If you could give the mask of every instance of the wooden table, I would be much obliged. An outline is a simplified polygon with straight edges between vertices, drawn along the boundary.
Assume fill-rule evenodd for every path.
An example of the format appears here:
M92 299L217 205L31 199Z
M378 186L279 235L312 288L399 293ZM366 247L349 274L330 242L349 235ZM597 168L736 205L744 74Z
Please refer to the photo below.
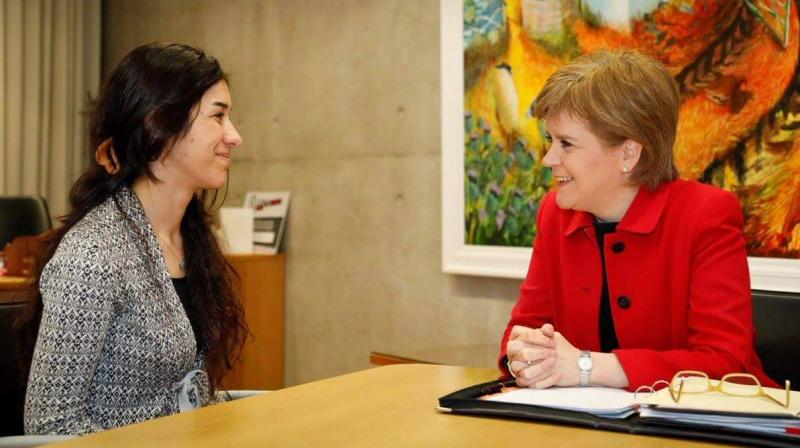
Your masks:
M0 304L5 303L10 303L23 302L28 298L24 290L30 285L31 278L26 277L0 276Z
M602 447L710 447L714 445L684 440L649 437L524 421L442 414L435 410L438 397L464 387L496 378L497 371L490 369L408 364L386 366L289 388L259 396L209 407L189 413L171 416L75 439L53 446L68 447L156 447L179 446L204 447L298 446L303 447L451 447L496 447L539 446L548 448L581 446Z

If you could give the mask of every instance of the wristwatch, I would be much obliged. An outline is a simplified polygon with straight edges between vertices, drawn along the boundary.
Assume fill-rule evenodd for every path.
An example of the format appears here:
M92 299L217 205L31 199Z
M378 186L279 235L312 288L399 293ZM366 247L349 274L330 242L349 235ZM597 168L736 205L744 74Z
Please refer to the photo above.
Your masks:
M586 350L581 351L581 352L577 362L577 365L580 370L580 386L583 387L589 386L589 382L591 371L593 367L593 362L590 351Z

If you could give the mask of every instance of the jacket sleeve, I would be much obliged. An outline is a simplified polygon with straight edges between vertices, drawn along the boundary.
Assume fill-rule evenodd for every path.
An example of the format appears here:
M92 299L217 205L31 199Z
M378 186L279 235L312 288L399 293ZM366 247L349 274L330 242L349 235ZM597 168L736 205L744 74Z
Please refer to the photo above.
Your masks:
M725 192L710 199L705 205L698 224L690 242L673 242L677 244L692 244L687 320L688 337L686 348L664 351L641 349L620 349L614 351L627 375L630 390L635 390L638 386L653 384L656 380L671 379L679 370L699 370L717 378L732 372L747 372L753 347L752 303L743 229L743 215L735 195Z
M43 302L43 312L30 372L25 405L25 434L80 435L105 429L92 420L87 409L87 397L115 312L113 289L117 283L111 277L108 261L101 256L92 254L70 255L56 255L49 263L42 275L40 288Z
M517 325L525 326L531 328L538 328L547 323L553 323L553 314L551 300L547 285L547 275L546 246L542 230L542 223L549 207L555 206L552 202L553 194L548 194L543 200L537 218L537 234L534 241L533 252L526 278L521 285L519 297L512 311L511 318L505 330L501 343L501 348L497 364L504 375L509 375L506 364L506 346L512 328Z

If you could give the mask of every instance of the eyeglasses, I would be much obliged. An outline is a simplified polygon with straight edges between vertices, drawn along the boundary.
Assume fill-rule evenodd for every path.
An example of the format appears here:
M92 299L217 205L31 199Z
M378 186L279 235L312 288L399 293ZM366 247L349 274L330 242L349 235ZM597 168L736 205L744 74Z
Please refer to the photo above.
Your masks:
M678 403L683 394L702 394L710 391L732 396L745 397L762 397L784 408L788 408L790 403L790 381L785 381L786 398L784 403L766 393L757 378L751 374L741 373L731 373L724 376L716 385L712 384L707 374L699 371L687 371L677 372L669 384L669 392L674 402Z

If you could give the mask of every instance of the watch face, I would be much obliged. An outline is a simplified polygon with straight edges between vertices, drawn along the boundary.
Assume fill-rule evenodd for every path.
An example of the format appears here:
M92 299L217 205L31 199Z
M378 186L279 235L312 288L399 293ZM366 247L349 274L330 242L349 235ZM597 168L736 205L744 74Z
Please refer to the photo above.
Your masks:
M583 357L583 356L579 358L578 363L578 367L582 370L588 370L592 369L593 365L593 360L589 357Z

